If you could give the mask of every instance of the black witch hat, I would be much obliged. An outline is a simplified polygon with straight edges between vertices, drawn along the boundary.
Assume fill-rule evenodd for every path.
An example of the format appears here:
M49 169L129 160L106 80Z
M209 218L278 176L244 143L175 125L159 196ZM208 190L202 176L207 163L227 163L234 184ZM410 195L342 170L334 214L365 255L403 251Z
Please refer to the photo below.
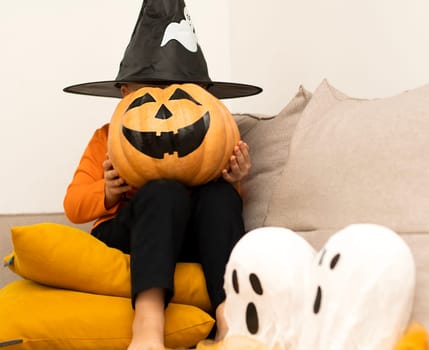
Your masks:
M144 0L142 7L130 41L120 64L119 72L115 80L84 83L66 87L63 91L74 93L89 95L111 97L122 97L119 87L123 83L135 83L153 85L169 85L175 83L193 83L201 85L217 98L228 98L250 96L260 93L262 89L256 86L238 83L222 82L213 82L208 75L207 65L201 49L197 41L194 28L189 17L184 0Z

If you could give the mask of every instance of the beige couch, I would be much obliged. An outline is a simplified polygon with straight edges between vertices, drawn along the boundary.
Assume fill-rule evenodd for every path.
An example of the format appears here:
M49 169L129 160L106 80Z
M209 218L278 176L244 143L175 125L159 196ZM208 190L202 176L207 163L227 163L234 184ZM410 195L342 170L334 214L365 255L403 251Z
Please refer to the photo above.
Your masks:
M417 285L412 319L421 323L429 330L429 112L429 85L390 98L370 100L361 100L347 97L324 81L312 94L301 87L296 95L276 117L257 115L235 115L243 139L249 143L252 156L252 172L242 184L245 223L247 231L261 226L278 226L287 227L303 235L316 249L320 248L333 233L352 223L375 223L387 226L399 233L411 249L415 259L417 271ZM10 227L41 222L55 222L71 225L62 213L35 215L0 215L0 255L4 256L12 250L10 238ZM0 288L18 277L5 268L0 271ZM78 227L88 230L89 224Z

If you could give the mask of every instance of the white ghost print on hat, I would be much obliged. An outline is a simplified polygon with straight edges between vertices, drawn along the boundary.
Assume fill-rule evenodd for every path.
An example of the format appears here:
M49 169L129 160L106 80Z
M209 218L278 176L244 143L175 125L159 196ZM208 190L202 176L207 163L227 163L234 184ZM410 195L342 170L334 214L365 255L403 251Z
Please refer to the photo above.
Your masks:
M164 34L161 44L161 47L165 46L170 40L176 40L185 47L188 51L192 52L196 52L198 48L198 42L193 24L192 24L190 16L186 7L184 9L184 15L185 19L182 20L178 23L174 22L169 24L166 28Z

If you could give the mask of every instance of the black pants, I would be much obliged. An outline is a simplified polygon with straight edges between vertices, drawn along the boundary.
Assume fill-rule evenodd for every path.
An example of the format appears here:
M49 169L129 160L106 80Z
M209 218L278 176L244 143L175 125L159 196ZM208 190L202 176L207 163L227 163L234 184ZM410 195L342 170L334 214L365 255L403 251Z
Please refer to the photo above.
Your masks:
M190 189L178 182L170 180L154 180L144 185L123 208L122 207L115 218L99 225L92 231L93 235L111 247L117 248L131 256L132 303L134 307L137 294L149 288L163 288L166 292L166 303L170 300L174 292L174 271L176 262L196 262L201 263L205 276L208 291L213 307L216 308L225 298L223 283L225 267L232 249L244 233L241 198L232 185L223 181L212 182Z

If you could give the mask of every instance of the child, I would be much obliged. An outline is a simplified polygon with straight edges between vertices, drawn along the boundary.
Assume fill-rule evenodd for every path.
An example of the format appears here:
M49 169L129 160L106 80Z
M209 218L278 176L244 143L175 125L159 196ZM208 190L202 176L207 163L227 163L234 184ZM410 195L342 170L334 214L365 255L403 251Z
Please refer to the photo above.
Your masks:
M223 286L224 269L233 246L244 234L241 199L233 185L246 176L250 168L250 161L247 144L241 141L235 148L230 163L230 169L223 172L223 179L193 188L187 188L178 182L170 180L152 180L139 189L132 188L119 177L110 160L106 158L107 146L108 124L96 131L86 149L72 181L68 188L64 202L65 213L72 222L79 223L97 220L91 233L109 246L117 248L131 255L132 301L135 311L135 317L133 325L133 342L129 349L151 349L163 347L164 315L164 308L173 295L173 281L175 264L179 261L198 262L202 264L212 305L216 311L217 329L216 339L221 339L226 331L222 310L225 297ZM121 90L125 96L130 90L128 84L123 84ZM145 343L144 347L138 347L139 343Z
M224 270L232 248L244 233L242 214L242 201L234 185L248 174L251 164L247 144L241 141L235 147L231 156L229 168L224 170L220 179L190 189L177 181L160 179L150 181L140 188L131 188L118 174L107 155L108 123L95 132L85 151L64 199L65 213L73 223L82 223L95 220L91 233L109 246L117 248L131 256L132 304L135 310L130 350L144 349L144 350L164 348L164 309L174 293L173 286L175 264L180 261L200 262L205 275L209 296L215 311L217 330L215 339L222 339L227 329L223 315L224 292L223 287ZM120 66L119 74L115 81L79 84L66 88L66 92L115 97L122 97L145 85L167 86L172 83L199 83L218 98L247 96L259 93L261 88L244 84L212 82L208 76L206 64L198 43L183 0L159 1L148 0L144 2L134 31ZM175 22L183 23L180 34L174 34ZM148 38L145 33L150 33L153 37ZM154 30L157 25L162 27Z

